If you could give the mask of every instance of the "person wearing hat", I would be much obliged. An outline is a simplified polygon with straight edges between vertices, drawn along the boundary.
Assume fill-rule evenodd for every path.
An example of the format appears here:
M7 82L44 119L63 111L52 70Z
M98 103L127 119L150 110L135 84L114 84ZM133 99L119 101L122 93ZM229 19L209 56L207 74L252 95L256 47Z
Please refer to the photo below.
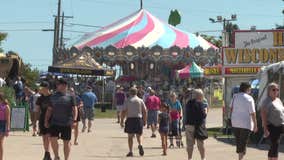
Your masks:
M55 156L54 160L60 160L58 151L59 149L58 138L61 138L63 140L64 154L65 160L68 160L69 158L71 148L70 143L72 132L72 127L77 119L77 111L75 101L76 103L75 97L67 93L67 81L64 79L59 79L56 84L56 92L50 96L50 103L48 106L45 118L45 127L49 129L51 145Z
M51 93L49 89L49 83L45 81L40 84L39 92L41 95L36 101L36 112L39 113L39 133L42 137L43 145L45 152L43 160L51 160L50 151L50 147L49 149L50 144L49 137L49 129L44 126L45 115L49 104L50 98Z
M87 127L86 126L86 119L88 119L88 132L91 132L92 122L94 119L94 107L98 100L96 94L92 92L92 88L91 86L87 86L87 91L83 93L82 97L83 107L83 114L82 119L83 125L82 132L84 132Z

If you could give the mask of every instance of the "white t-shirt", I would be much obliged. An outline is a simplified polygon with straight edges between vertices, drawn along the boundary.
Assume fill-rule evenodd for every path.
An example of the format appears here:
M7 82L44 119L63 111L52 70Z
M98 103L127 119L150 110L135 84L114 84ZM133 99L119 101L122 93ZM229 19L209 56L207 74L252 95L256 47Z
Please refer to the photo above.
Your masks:
M4 79L0 77L0 87L3 87L6 83Z
M248 129L252 131L254 126L253 121L251 115L251 113L255 113L255 104L254 100L251 96L246 93L237 93L239 94L235 94L232 100L230 107L233 107L232 116L231 114L232 127L239 128L243 128Z

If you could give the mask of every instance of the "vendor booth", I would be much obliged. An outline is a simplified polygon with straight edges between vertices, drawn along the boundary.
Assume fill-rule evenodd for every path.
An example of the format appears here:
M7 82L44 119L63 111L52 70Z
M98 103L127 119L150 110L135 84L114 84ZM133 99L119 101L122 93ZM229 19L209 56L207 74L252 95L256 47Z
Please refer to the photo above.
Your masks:
M225 99L224 118L224 122L227 122L227 119L229 119L230 111L229 107L233 93L234 88L239 86L241 82L249 82L253 79L257 79L256 75L260 70L261 67L264 66L281 61L284 59L283 35L284 31L282 30L244 30L240 31L236 31L234 35L235 42L234 47L230 48L223 48L223 74L225 78L224 101ZM265 85L264 83L260 85Z

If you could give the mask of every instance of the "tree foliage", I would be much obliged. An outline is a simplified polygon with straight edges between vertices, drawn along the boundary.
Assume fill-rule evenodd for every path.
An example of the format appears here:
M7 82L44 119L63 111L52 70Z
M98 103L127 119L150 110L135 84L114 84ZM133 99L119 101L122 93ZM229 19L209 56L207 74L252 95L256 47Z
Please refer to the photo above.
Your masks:
M171 10L168 20L168 23L174 26L176 26L181 23L181 16L178 10L174 9L176 10Z
M276 25L276 29L284 29L284 25L282 25L276 24L275 27ZM284 16L284 8L282 11L282 15ZM283 1L284 3L284 0L282 0Z
M22 71L21 70L22 75L25 80L25 84L29 87L33 89L37 88L36 83L39 78L39 70L37 69L32 69L31 64L27 63L29 64L23 64Z
M3 50L1 46L2 45L2 41L6 39L7 35L7 33L1 33L0 31L0 52L3 52Z
M236 24L234 24L230 22L225 25L225 29L229 36L229 46L231 47L232 46L234 42L233 37L233 32L237 30L239 30L239 26Z
M203 34L199 35L202 37L207 41L211 43L217 47L219 48L222 47L222 41L219 36L217 39L216 37Z

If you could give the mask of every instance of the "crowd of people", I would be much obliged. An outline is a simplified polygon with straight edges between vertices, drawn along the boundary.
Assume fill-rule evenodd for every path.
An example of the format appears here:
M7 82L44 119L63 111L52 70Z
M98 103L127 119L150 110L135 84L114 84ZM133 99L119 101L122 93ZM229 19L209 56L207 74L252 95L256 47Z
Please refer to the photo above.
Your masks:
M185 88L182 94L171 91L167 97L161 97L150 87L146 87L133 85L129 89L125 89L121 86L117 86L113 98L113 102L117 110L117 122L123 128L128 137L128 144L129 150L126 156L130 157L134 156L133 141L135 136L137 140L139 155L144 156L143 139L143 129L148 127L151 132L151 138L156 138L158 132L161 138L162 154L166 157L168 148L178 147L179 148L183 147L182 131L185 132L186 149L188 156L188 160L192 160L193 149L196 142L202 160L206 160L206 146L204 142L208 137L206 126L206 118L209 110L209 106L201 88ZM19 102L25 99L29 102L32 128L32 136L41 135L44 153L43 160L51 160L50 145L53 151L54 160L59 160L59 149L58 140L63 139L64 160L69 160L71 144L72 130L74 130L73 145L78 145L79 130L78 125L82 120L82 128L81 132L92 132L92 125L94 118L94 107L98 99L91 86L86 86L85 90L82 94L78 94L72 86L68 86L68 82L63 78L57 79L55 83L56 89L51 92L51 84L47 81L43 81L37 90L32 91L28 88L24 87L24 84L19 77L14 84L16 99ZM254 100L250 94L251 86L247 83L241 83L239 93L234 94L231 103L231 121L236 141L236 150L239 160L243 159L246 153L246 146L248 142L250 134L258 131L257 125L255 104ZM279 86L275 83L268 84L268 92L267 97L260 107L264 136L268 137L271 141L268 157L269 160L277 160L280 137L284 130L284 108L283 104L279 98ZM10 108L4 94L0 92L0 160L3 159L3 139L9 135L10 127Z

